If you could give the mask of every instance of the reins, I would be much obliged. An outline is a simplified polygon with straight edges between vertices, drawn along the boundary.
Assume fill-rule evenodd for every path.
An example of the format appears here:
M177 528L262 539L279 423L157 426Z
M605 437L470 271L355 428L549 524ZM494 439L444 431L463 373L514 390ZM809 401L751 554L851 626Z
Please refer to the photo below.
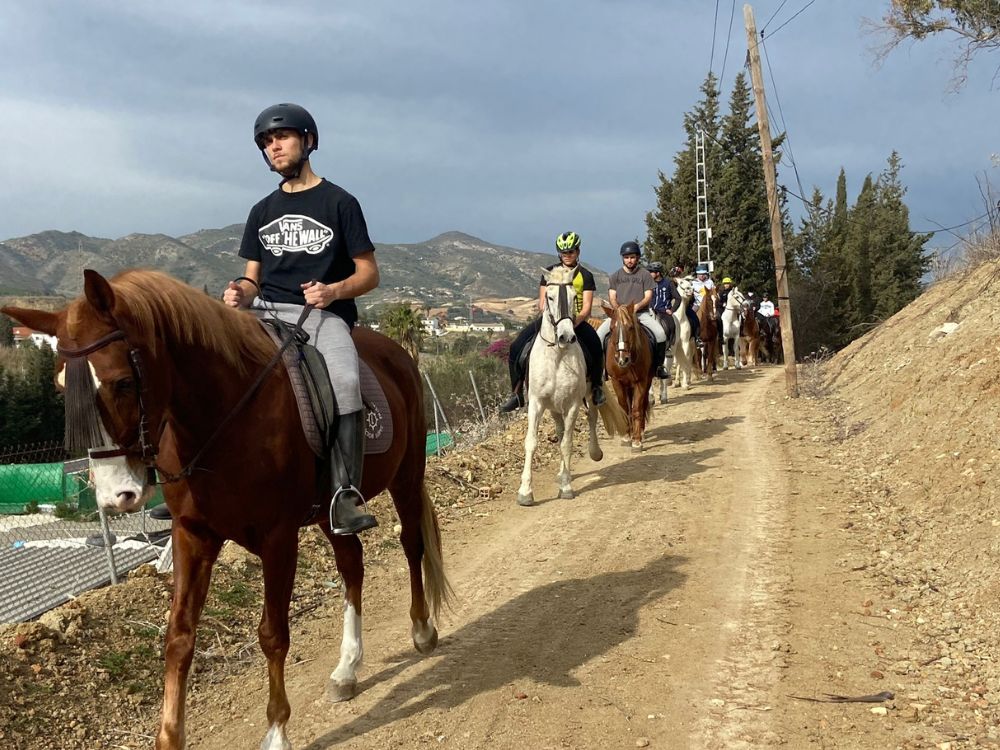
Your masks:
M66 359L84 358L116 341L124 341L129 348L129 361L137 385L139 416L139 448L148 473L147 479L149 484L165 484L177 482L190 476L206 452L213 446L225 429L257 393L267 377L281 359L288 347L303 333L302 326L315 306L306 303L293 330L258 374L247 390L193 457L180 472L173 474L165 471L157 464L157 451L152 441L143 396L147 392L140 351L129 342L121 327L86 346L76 349L57 348L58 353ZM130 451L119 447L88 450L90 458L109 458L128 455ZM239 277L233 281L248 281L255 286L260 297L260 288L256 281L247 277ZM154 473L158 471L162 478L158 483Z

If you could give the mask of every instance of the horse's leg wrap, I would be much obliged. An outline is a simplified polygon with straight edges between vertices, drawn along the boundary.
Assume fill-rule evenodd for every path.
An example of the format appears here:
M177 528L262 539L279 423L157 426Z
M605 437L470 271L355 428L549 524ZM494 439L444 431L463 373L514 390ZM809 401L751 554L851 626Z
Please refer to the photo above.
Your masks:
M333 485L333 494L329 513L331 530L338 535L348 535L355 534L378 525L374 516L367 512L367 505L360 491L364 454L364 410L339 415L337 439L331 451L331 462Z

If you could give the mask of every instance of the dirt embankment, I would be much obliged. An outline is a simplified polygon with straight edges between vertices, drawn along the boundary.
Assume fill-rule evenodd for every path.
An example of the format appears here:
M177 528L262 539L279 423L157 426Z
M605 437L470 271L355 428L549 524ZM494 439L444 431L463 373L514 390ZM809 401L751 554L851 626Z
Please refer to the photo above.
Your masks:
M406 574L387 503L375 501L382 527L366 538L366 665L357 699L334 707L322 700L324 681L336 663L340 632L339 582L325 541L306 530L296 588L288 672L294 747L629 748L951 748L1000 746L999 572L1000 532L995 474L1000 471L1000 350L988 335L1000 321L1000 308L989 300L1000 268L987 266L964 278L938 284L901 313L826 363L802 367L803 398L787 401L779 368L720 374L715 384L699 384L654 413L644 453L636 456L606 440L603 463L578 458L574 471L575 501L555 500L553 446L542 440L537 472L538 508L518 508L513 501L521 465L522 420L478 447L431 462L430 483L442 520L447 565L461 600L442 625L440 650L428 659L415 659L406 637ZM139 574L120 587L90 593L39 622L0 630L0 745L21 750L150 747L159 705L162 635L171 587L170 578ZM265 675L255 636L261 591L254 559L232 553L218 568L199 635L188 725L191 748L206 750L257 746L264 732ZM883 702L835 704L802 700L832 693L853 697L891 691Z

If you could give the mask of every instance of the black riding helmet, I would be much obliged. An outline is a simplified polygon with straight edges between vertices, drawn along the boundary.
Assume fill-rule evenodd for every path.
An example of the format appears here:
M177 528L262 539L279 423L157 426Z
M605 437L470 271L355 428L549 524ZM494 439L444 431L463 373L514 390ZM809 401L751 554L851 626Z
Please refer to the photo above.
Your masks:
M620 255L623 257L627 255L641 255L641 251L637 242L633 241L628 241L623 243L620 249Z
M302 135L305 147L302 159L296 167L293 177L297 177L301 169L301 164L306 160L312 152L318 150L319 133L314 118L306 109L298 105L290 103L281 103L269 107L263 110L257 117L254 124L254 140L268 166L275 171L266 154L263 139L268 132L282 128L295 130ZM308 134L313 136L312 145L308 146Z

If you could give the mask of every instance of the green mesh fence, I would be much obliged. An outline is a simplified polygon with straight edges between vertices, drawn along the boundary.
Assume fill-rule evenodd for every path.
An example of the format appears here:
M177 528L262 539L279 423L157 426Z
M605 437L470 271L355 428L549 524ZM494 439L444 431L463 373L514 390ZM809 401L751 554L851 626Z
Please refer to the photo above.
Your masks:
M443 449L452 445L452 438L446 433L436 433L432 432L427 434L426 439L426 455L431 455L436 453L439 448Z
M66 494L66 482L62 462L39 464L8 464L0 465L0 513L8 514L25 512L26 506L31 503L45 504L63 502Z

